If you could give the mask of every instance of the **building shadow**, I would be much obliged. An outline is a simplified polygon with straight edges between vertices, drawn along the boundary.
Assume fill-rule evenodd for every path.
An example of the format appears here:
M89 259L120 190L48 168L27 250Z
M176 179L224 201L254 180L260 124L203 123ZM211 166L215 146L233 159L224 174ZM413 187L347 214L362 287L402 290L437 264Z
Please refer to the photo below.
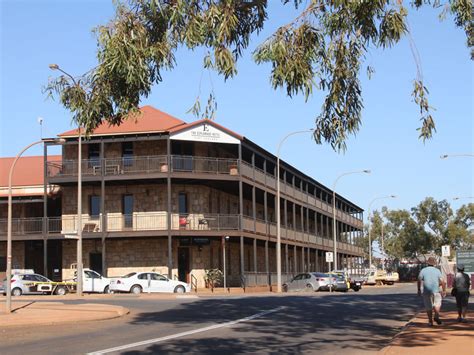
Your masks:
M129 351L125 354L205 353L210 354L241 353L277 353L292 354L339 349L363 352L380 350L420 308L422 300L410 292L393 295L380 295L346 294L310 296L294 294L281 297L248 297L237 299L203 299L195 302L182 304L164 311L137 314L129 323L136 325L151 325L166 328L172 326L169 335L195 329L198 324L202 327L229 322L282 306L286 307L274 313L229 327L216 329L151 345L139 351Z

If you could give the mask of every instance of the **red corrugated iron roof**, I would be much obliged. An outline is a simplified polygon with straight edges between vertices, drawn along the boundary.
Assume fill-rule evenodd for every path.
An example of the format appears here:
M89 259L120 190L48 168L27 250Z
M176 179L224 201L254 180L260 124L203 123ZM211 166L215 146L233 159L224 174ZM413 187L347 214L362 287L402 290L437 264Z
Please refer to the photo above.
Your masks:
M105 121L100 124L91 134L93 136L120 134L127 134L167 132L171 129L179 126L186 125L186 122L174 117L151 106L145 106L140 109L142 115L132 116L126 119L119 126L111 125ZM79 131L75 129L59 134L59 137L76 137Z
M12 181L12 186L43 186L44 182L44 173L43 156L23 156L17 162L14 171ZM0 187L8 187L8 180L10 168L15 158L11 157L6 157L4 158L0 158ZM48 161L57 161L62 159L62 155L48 155Z
M167 133L174 133L194 127L204 122L208 123L242 141L243 137L236 133L210 120L199 120L191 123L187 123L181 120L159 110L151 106L145 106L140 109L142 115L130 118L125 120L118 126L112 126L105 121L94 130L91 135L94 136L98 136L120 134L156 133L160 132ZM60 137L77 137L78 133L77 128L57 135Z

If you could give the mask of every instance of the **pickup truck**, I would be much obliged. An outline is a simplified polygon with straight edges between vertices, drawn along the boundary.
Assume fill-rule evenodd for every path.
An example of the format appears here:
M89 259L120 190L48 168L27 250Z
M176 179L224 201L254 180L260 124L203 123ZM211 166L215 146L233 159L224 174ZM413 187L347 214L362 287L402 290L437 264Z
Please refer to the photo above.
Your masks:
M399 281L399 274L396 272L392 272L388 273L384 270L372 270L366 275L367 279L364 283L371 285L382 285L384 284L393 285L394 283Z
M112 279L104 277L95 271L84 267L83 272L83 292L90 293L110 293L109 285ZM73 281L77 283L77 277L74 277Z

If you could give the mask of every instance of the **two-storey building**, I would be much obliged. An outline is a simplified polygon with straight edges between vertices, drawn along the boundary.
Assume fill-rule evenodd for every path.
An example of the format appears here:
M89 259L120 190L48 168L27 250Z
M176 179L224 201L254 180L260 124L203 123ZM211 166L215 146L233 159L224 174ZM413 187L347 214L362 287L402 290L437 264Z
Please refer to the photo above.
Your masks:
M41 239L61 241L61 260L63 276L67 276L76 260L76 240L63 238L81 228L83 235L83 265L110 276L118 276L133 270L154 270L203 287L205 269L223 268L223 250L225 254L227 278L230 285L264 285L276 283L276 191L279 178L281 191L282 270L285 278L297 272L327 270L324 253L333 249L332 223L332 191L287 163L280 161L280 176L276 177L276 157L245 137L231 131L212 121L204 120L188 123L145 105L139 117L131 117L119 126L100 125L82 144L82 226L77 225L78 130L73 130L58 135L65 140L60 158L52 159L48 155L49 144L45 149L45 185L59 186L61 197L61 217L47 217ZM354 243L361 236L363 225L362 208L336 194L336 210L339 265L355 268L364 252ZM44 198L46 212L51 200Z

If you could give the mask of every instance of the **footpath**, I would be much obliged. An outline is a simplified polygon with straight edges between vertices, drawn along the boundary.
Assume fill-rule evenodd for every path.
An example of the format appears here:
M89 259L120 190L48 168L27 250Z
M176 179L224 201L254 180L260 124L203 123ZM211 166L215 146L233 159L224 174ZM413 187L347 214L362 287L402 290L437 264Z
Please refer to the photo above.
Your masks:
M457 321L458 314L455 308L454 304L446 302L443 306L441 316L442 324L429 327L426 312L420 312L403 328L401 332L394 337L388 346L387 346L378 353L381 355L396 355L413 354L420 355L427 354L432 355L443 354L470 355L474 354L474 321L473 310L474 306L471 300L469 307L467 319L468 323L461 323Z

